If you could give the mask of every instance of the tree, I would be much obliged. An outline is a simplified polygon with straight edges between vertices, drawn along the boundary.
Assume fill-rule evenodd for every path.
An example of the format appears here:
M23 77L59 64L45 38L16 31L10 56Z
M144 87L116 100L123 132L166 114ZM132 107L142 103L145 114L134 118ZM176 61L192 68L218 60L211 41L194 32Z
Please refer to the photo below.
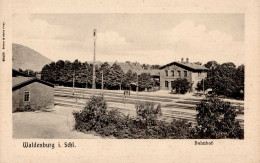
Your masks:
M200 62L194 62L194 64L201 65L203 64Z
M214 70L214 72L212 72L212 76L210 77L212 81L212 87L214 92L219 95L223 95L227 97L235 97L233 96L236 89L236 67L234 63L228 62L229 63L224 63L215 67Z
M138 75L138 86L140 90L145 90L143 89L151 88L153 85L153 81L152 81L150 73L140 73L142 74Z
M123 87L129 89L132 82L134 82L134 76L132 71L131 70L127 70L129 71L124 75L123 82Z
M244 79L245 77L244 72L245 67L243 64L241 65L237 68L235 82L236 80L236 91L235 91L233 96L237 97L239 99L244 99Z
M143 64L142 67L143 69L148 70L150 67L150 65L148 64Z
M64 83L65 81L65 77L64 79L65 73L64 71L65 63L63 60L60 60L56 62L55 65L55 72L56 76L55 81L58 81L60 83Z
M91 76L88 72L89 70L89 66L86 61L83 65L80 61L76 60L73 62L60 60L55 63L56 62L53 62L44 66L42 70L42 76L41 74L42 79L53 83L61 85L72 86L74 71L75 73L75 86L78 86L83 87L87 81L87 79L90 75Z
M55 67L55 62L51 62L50 64L47 64L43 67L42 72L41 79L44 79L42 80L48 81L52 83L55 83L56 76Z
M110 70L110 64L109 66L108 62L103 62L105 63L101 64L100 68L96 69L97 70L96 73L96 83L100 85L101 87L102 81L102 71L103 73L103 80L104 88L106 88L109 83L109 79L108 75Z
M110 67L109 71L110 70L108 74L107 73L108 81L108 86L112 89L118 89L118 87L121 91L122 81L123 83L123 77L124 73L120 66L121 65L119 65L116 63L115 63Z
M230 102L226 102L221 100L215 96L212 96L202 100L198 105L197 103L196 111L198 112L196 118L197 124L196 128L197 136L195 137L202 138L239 138L243 138L244 133L240 126L239 122L235 119L237 115L237 114L234 107L230 105Z
M162 66L158 65L151 65L151 67L150 65L151 69L158 69Z
M178 93L185 94L190 88L190 84L187 79L177 78L177 79L173 81L172 88L173 89L177 90L176 91L176 93Z
M209 78L205 78L207 79L204 79L204 90L208 90L206 89L211 88L212 83L211 85L210 81L211 82ZM203 81L202 80L197 83L197 87L195 89L198 91L203 91Z
M63 73L64 82L63 84L67 86L71 84L69 83L72 83L73 74L72 76L71 71L73 69L72 64L70 61L66 60L64 63L64 68L62 73Z
M203 65L207 68L210 69L214 68L219 64L215 61L210 61L205 64Z
M20 72L27 75L31 77L35 77L37 73L38 72L32 71L34 70L27 69L23 71L22 69L19 69L19 73Z
M218 95L223 95L227 97L243 99L244 97L244 65L240 65L237 69L235 64L231 62L224 63L220 65L215 61L209 61L205 66L205 67L209 68L208 74L206 79L204 79L204 88L205 90L209 88L212 88L214 93ZM196 90L200 91L203 90L203 86L202 85L203 81L199 81L201 82L198 82Z

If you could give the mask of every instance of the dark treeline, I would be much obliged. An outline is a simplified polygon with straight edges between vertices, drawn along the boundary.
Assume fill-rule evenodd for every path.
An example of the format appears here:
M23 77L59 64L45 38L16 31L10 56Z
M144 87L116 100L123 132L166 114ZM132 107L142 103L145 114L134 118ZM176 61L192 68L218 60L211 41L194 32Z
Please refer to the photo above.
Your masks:
M215 61L210 61L204 65L209 69L207 77L204 81L204 89L212 88L215 94L238 99L244 99L244 65L237 66L233 63L229 62L227 63L219 64ZM103 79L104 89L129 89L136 90L137 79L138 79L138 89L141 91L152 88L159 85L158 81L154 80L149 73L142 73L137 76L137 73L130 70L126 73L121 69L120 65L115 62L114 64L110 65L106 62L105 62L95 68L96 72L96 88L101 88L102 78L102 71L103 73ZM75 87L89 88L93 87L92 86L93 65L86 62L82 62L75 60L74 62L59 60L59 61L48 64L43 67L41 74L42 79L58 85L67 86L72 86L73 80L73 76L75 73ZM144 65L143 68L146 69L150 68L155 69L160 67L157 65ZM203 90L203 83L202 81L197 84L197 90L199 91Z
M229 97L239 99L244 99L244 72L245 67L243 64L237 67L234 63L230 62L221 64L219 64L215 61L210 61L203 66L207 67L209 69L207 77L204 81L204 89L212 88L214 93L218 95L222 95L226 97ZM202 81L197 84L197 90L201 91L202 89L203 91L203 83Z
M20 69L18 71L22 73L31 77L36 77L36 76L38 72L28 69L24 70Z
M41 73L41 79L45 80L58 85L67 86L72 86L73 82L73 75L75 75L75 87L90 88L92 87L93 65L86 62L82 62L75 60L74 62L59 60L60 61L50 63L44 66ZM106 61L100 65L95 65L96 81L96 88L101 88L102 80L102 71L103 73L103 79L104 89L130 89L130 84L132 90L136 90L137 77L137 73L133 72L130 70L126 73L124 73L119 64L115 62L113 65L109 65ZM155 80L152 79L150 73L142 73L138 75L138 88L140 91L151 88L156 85L158 85Z

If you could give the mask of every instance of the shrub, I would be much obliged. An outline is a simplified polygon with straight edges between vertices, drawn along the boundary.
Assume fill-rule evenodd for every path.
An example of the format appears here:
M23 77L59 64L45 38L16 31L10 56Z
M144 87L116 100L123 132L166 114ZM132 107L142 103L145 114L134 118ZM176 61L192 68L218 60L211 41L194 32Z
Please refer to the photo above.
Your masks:
M77 112L73 112L73 113L75 120L75 129L78 130L82 131L86 130L86 131L94 129L98 129L100 126L100 124L98 123L102 118L102 116L106 114L107 105L105 100L103 96L93 96L87 104L87 106L81 111Z
M98 133L105 136L109 136L112 135L116 137L121 138L128 137L125 135L125 131L127 133L128 122L127 117L120 112L116 109L112 109L102 116L101 116L99 123L100 128L97 128L96 131Z
M113 136L120 139L125 138L142 139L157 138L155 139L170 138L186 138L190 137L190 124L185 121L181 120L175 120L170 123L158 120L157 118L162 115L161 106L160 104L155 105L154 103L148 102L137 103L136 106L137 117L133 118L128 115L126 116L117 110L113 109L107 112L107 105L105 100L103 96L93 96L82 111L77 112L73 112L75 120L75 129L83 132L90 131L94 131L102 136Z
M32 108L31 105L27 105L23 106L20 105L17 109L16 107L16 111L19 112L34 112L35 110L35 108Z
M161 106L159 103L155 108L155 104L151 102L140 102L135 105L137 116L138 119L140 119L140 122L145 125L147 126L156 125L156 121L158 117L162 115Z
M113 136L120 139L124 138L143 139L148 139L152 138L161 139L169 138L174 139L201 138L243 138L244 134L239 124L235 119L236 115L235 108L231 106L229 102L220 101L216 96L208 97L197 104L196 109L198 113L196 118L197 124L194 128L190 123L185 120L173 120L171 123L158 120L158 117L162 115L161 106L162 105L149 102L136 103L136 109L137 117L133 117L127 116L115 109L108 111L106 102L103 96L93 96L82 111L77 112L73 112L75 120L75 129L83 132L90 131L94 131L102 136Z
M174 80L172 85L172 89L175 89L176 91L176 93L184 94L187 93L190 88L190 84L187 79L177 78L179 79Z
M208 97L200 102L201 103L197 104L196 110L198 113L196 118L197 122L196 131L195 137L200 138L237 138L242 139L244 135L243 131L240 126L238 121L236 120L235 119L237 115L234 107L230 105L230 102L226 102L221 100L216 96L211 96L213 97Z
M148 126L146 130L146 137L144 138L148 138L165 139L185 139L190 138L192 137L191 132L190 132L192 128L191 123L190 123L185 120L171 120L173 121L169 123L164 121L157 121L157 124L153 126Z
M170 124L170 128L171 130L169 138L170 137L171 138L178 139L182 138L180 139L187 139L192 137L193 135L191 133L192 127L191 123L187 122L187 120L173 120Z

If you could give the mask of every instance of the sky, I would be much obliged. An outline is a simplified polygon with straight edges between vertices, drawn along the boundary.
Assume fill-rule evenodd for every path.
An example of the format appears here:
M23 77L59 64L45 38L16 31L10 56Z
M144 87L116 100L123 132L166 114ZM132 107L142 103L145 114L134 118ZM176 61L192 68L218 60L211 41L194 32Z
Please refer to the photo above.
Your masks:
M200 62L205 63L214 59L217 63L232 62L237 65L244 64L244 32L245 28L244 21L244 14L195 14L173 13L151 13L129 14L125 13L107 14L98 14L95 13L91 14L13 14L13 43L21 44L33 49L52 60L56 61L60 59L73 61L76 59L83 62L93 60L94 43L93 42L93 29L97 29L96 52L96 61L121 62L129 61L150 64L156 64L163 65L175 61L179 61L183 58L189 58L189 62Z

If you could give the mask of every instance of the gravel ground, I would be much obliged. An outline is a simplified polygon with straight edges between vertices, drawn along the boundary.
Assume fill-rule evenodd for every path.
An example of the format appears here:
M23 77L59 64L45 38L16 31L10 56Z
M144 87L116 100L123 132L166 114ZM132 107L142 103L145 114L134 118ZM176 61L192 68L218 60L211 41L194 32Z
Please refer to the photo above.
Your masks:
M54 139L99 139L102 137L91 134L87 134L79 132L73 130L74 120L72 115L72 111L77 109L59 106L55 106L54 110L48 111L25 112L19 112L13 113L13 138L18 139L23 138L31 138Z

